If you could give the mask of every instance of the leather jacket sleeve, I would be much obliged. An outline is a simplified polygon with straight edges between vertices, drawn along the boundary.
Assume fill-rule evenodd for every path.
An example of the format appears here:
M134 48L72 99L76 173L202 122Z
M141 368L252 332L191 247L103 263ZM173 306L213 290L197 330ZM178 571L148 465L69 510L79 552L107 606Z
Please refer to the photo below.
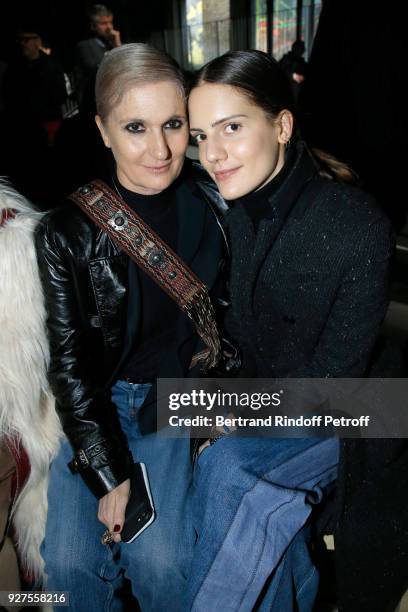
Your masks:
M56 399L57 410L65 433L73 448L77 459L76 466L87 485L99 499L129 477L132 459L118 421L115 408L111 402L109 392L96 382L92 360L87 345L88 340L86 313L81 312L80 285L77 278L78 268L75 252L67 234L53 229L52 214L36 230L36 244L39 267L47 308L47 322L50 344L50 357L49 380Z

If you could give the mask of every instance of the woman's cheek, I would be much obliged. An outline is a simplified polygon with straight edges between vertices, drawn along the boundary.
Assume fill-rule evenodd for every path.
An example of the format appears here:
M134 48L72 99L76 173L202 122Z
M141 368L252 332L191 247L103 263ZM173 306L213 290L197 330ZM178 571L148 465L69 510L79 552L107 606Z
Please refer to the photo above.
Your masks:
M172 147L174 152L179 155L183 155L186 151L188 146L189 139L189 135L188 131L183 130L178 133L174 140L174 147Z
M244 162L251 159L258 154L258 150L256 146L251 142L246 139L238 140L231 144L226 148L229 152L229 156L231 156L237 160Z
M205 143L199 145L198 149L199 157L200 162L205 169L211 174L211 166L208 162L206 154L206 148Z

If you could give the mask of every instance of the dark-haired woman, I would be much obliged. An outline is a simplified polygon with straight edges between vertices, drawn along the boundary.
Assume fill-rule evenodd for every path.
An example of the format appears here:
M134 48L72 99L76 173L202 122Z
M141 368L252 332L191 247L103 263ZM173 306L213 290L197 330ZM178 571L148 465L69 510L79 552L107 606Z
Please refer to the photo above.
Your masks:
M230 289L232 305L226 321L227 330L242 347L245 376L314 378L363 376L387 306L387 282L392 243L390 224L368 195L350 184L352 175L348 168L326 155L312 151L296 136L291 89L276 63L258 50L229 53L209 63L200 72L189 98L190 129L199 146L200 160L230 207L225 219L232 250ZM338 474L339 441L333 438L269 439L240 438L226 435L202 451L197 464L192 500L198 537L190 576L186 607L195 611L206 609L228 610L311 611L318 583L317 574L309 555L307 523L315 500L321 501Z

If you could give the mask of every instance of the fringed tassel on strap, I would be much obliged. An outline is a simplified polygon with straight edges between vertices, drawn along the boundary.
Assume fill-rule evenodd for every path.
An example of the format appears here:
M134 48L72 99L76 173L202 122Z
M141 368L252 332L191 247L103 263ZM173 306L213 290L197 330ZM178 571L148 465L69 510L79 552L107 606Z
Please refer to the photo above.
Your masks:
M203 370L205 371L216 366L220 358L221 350L221 346L218 329L216 323L215 312L207 291L204 286L200 292L196 293L193 299L185 308L188 316L192 321L196 328L197 332L208 348L208 352L203 355Z

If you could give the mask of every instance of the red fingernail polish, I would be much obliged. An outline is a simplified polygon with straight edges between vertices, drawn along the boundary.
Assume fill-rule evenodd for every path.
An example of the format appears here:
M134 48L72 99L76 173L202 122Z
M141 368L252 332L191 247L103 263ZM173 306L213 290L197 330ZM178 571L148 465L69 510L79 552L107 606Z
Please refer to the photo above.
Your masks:
M115 524L114 528L114 532L119 532L120 530L120 526L119 524Z

